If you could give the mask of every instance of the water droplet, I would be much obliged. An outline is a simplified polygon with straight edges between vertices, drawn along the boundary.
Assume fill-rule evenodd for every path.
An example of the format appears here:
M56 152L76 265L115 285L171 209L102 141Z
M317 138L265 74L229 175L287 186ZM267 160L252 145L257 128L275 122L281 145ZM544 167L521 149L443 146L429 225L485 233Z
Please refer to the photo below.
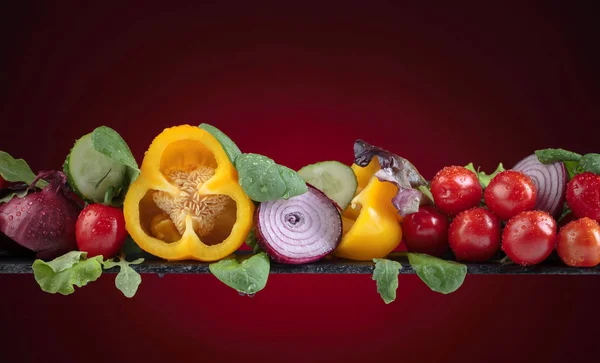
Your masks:
M26 212L24 211L26 210L24 206L21 210L22 212Z
M165 274L163 273L159 273L157 274L159 278L164 278Z
M253 293L251 294L246 295L250 298L252 298L257 294Z
M268 188L264 185L263 184L260 188L261 192L267 192Z
M17 211L16 214L16 216L20 216L21 214L21 212Z
M44 212L43 210L41 213L42 216L45 216L46 214L45 210Z
M34 202L30 201L29 200L28 205L32 205L33 203Z
M12 221L14 217L11 215L10 215L8 219L10 220L8 221Z
M246 294L240 291L238 291L238 294L241 296L246 296Z

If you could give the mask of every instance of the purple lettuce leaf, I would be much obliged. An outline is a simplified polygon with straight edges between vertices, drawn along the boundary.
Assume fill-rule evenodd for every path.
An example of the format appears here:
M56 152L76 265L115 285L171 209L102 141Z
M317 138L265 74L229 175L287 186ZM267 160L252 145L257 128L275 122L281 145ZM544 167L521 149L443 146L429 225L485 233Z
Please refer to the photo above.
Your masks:
M427 204L432 202L429 197L419 190L419 188L428 188L429 184L412 163L406 159L359 139L354 143L355 164L362 167L366 167L374 157L377 157L381 168L375 174L379 181L392 183L398 187L398 193L392 198L392 203L402 217L417 212L421 204Z

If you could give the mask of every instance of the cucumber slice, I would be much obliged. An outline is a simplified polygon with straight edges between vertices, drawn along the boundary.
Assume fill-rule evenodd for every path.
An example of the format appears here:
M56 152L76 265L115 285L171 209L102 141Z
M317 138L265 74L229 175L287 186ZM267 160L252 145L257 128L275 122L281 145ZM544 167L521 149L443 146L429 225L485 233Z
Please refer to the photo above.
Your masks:
M337 161L325 161L305 166L297 172L305 181L324 193L344 210L350 203L354 196L358 185L356 176L350 167Z
M96 203L103 203L107 190L113 186L113 195L117 195L124 183L127 171L127 167L109 158L95 149L92 140L92 133L89 133L77 140L70 152L63 166L64 172L67 177L69 185L73 191L87 202Z

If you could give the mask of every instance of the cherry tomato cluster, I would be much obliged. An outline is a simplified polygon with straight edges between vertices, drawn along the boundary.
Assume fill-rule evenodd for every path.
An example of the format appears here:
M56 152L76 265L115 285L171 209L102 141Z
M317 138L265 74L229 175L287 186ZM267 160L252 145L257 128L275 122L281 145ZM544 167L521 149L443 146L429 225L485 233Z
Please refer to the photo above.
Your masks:
M405 242L409 251L441 256L451 250L458 261L484 262L491 259L501 250L514 262L524 266L539 264L550 256L554 250L566 265L581 267L592 267L600 264L600 188L600 176L589 172L576 175L567 183L566 200L572 213L564 217L559 226L553 216L544 211L533 210L536 203L537 193L535 184L530 177L519 171L509 170L498 173L484 189L475 173L461 166L450 166L442 169L434 177L431 183L431 192L436 205L423 205L418 212L407 216L402 223Z

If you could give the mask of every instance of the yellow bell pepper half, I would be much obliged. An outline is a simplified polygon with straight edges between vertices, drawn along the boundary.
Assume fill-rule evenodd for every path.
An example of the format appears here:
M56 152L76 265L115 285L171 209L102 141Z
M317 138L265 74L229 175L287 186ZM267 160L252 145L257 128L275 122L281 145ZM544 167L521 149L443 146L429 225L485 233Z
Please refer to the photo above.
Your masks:
M351 204L344 212L342 216L343 228L343 235L341 243L334 252L335 256L354 260L369 261L375 258L383 258L393 251L400 243L402 239L402 231L400 223L401 218L391 201L398 191L398 187L391 183L379 181L373 174L381 168L377 158L373 158L369 164L363 168L355 164L351 165L358 181L358 185L356 195Z
M127 230L136 243L144 250L151 254L167 260L186 260L215 261L230 255L243 244L252 227L254 204L239 185L237 172L219 142L208 132L195 126L183 125L166 129L154 139L143 159L140 176L131 184L124 202L124 212Z

